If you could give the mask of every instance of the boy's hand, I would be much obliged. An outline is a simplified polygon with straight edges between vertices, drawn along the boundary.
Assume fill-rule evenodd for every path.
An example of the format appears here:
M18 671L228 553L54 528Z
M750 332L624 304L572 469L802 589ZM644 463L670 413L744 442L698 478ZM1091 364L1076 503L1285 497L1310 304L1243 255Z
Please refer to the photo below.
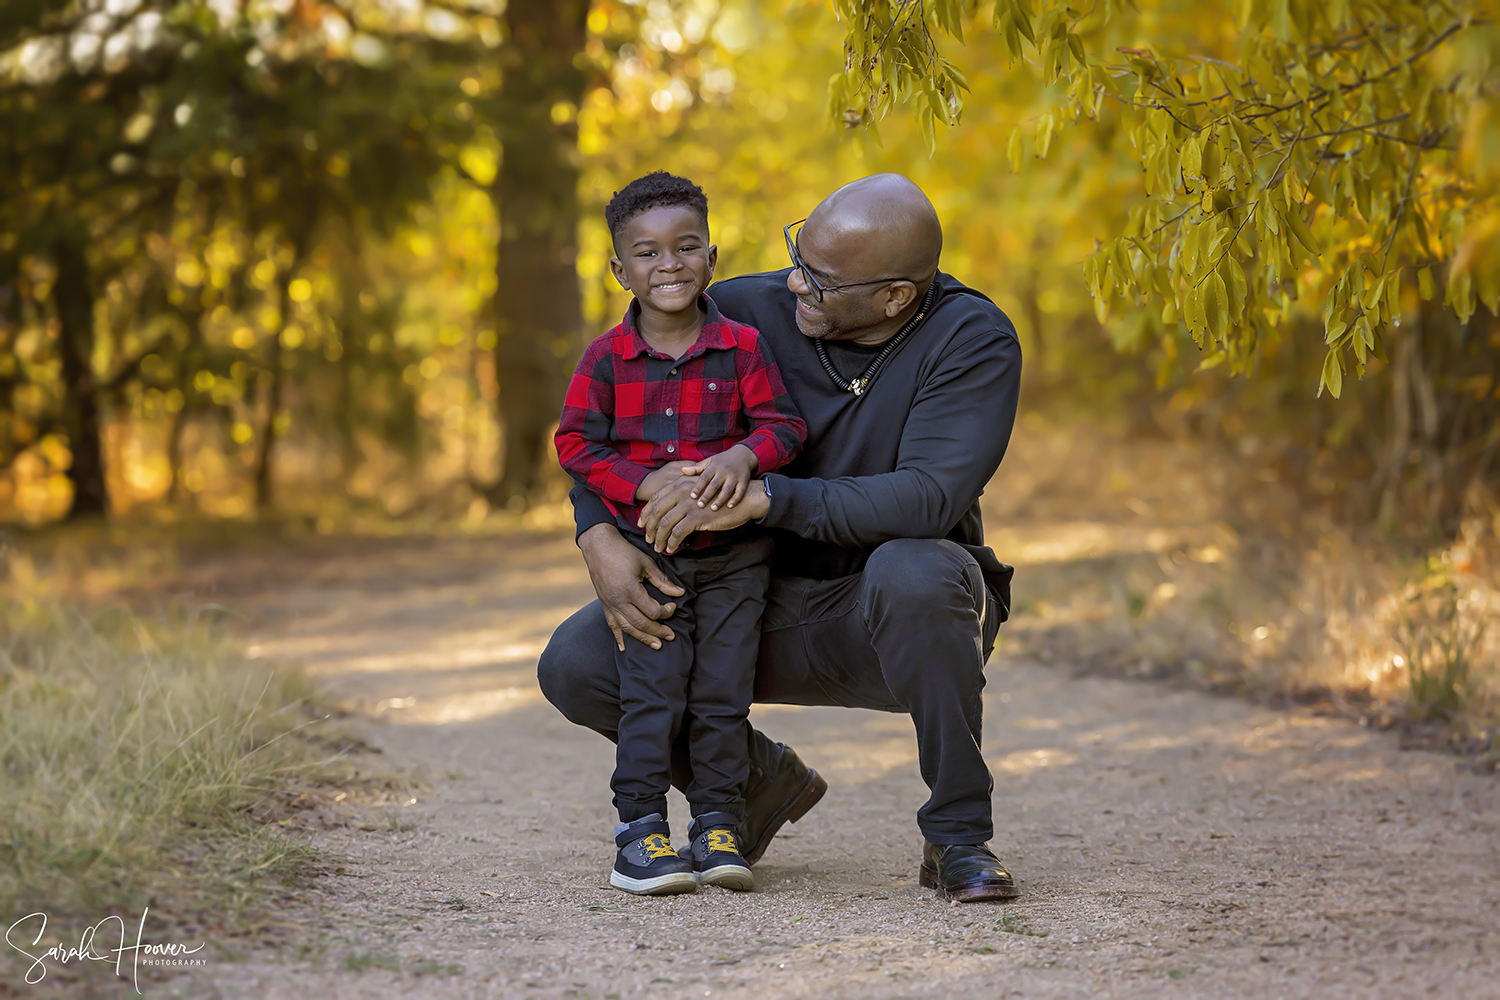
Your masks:
M635 498L638 503L643 503L650 500L660 489L683 475L683 471L690 466L689 462L680 460L668 463L649 473L637 487Z
M700 477L691 493L699 508L719 509L721 505L732 508L744 497L748 484L758 468L758 457L747 447L737 444L723 452L681 470L682 475Z

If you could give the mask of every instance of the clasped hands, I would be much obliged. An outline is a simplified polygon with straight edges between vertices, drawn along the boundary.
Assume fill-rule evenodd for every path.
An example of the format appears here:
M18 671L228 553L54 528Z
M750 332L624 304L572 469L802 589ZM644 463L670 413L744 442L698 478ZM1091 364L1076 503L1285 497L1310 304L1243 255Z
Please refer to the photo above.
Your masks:
M644 504L638 524L658 552L674 553L690 533L701 530L725 531L765 516L770 505L762 484L750 480L759 462L749 449L738 445L703 462L677 461L650 472L637 488L637 502ZM643 584L646 580L665 597L680 597L685 592L649 557L623 538L613 523L603 522L588 528L577 539L617 649L625 649L625 637L631 637L657 650L676 635L667 623L676 610L676 602L656 600Z
M637 500L645 502L637 525L644 530L647 541L659 552L674 553L691 532L729 530L765 515L767 504L763 487L751 482L759 464L756 454L744 445L737 445L699 462L680 461L667 464L651 472L637 488Z

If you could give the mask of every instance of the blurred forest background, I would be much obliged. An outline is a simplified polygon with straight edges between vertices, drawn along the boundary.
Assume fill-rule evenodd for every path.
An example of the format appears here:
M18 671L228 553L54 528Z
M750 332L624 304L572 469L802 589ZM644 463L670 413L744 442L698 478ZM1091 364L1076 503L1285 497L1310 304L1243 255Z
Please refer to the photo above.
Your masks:
M1399 689L1421 714L1455 719L1487 688L1500 474L1500 204L1500 36L1487 3L1152 0L1080 11L1046 0L871 2L770 0L7 0L0 24L0 519L28 529L108 517L120 526L268 520L326 534L434 524L556 526L569 521L549 440L566 377L585 342L614 323L627 301L610 277L602 205L628 179L660 167L695 178L708 192L722 275L785 267L781 230L841 183L878 170L905 172L926 189L945 223L944 269L991 296L1017 321L1027 361L1018 470L1067 469L1070 497L1097 497L1092 516L1130 518L1150 485L1153 517L1190 507L1228 532L1217 544L1151 549L1152 568L1102 585L1097 627L1069 655L1240 686L1268 683L1267 658L1289 662L1274 684L1377 698ZM1058 633L1041 625L1015 635L1040 649Z

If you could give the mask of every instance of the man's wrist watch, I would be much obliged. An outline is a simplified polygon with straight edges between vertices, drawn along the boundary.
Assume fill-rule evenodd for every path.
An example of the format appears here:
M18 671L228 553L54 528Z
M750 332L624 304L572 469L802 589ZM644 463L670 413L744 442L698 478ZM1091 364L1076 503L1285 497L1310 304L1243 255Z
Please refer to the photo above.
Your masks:
M768 499L772 496L769 484L769 480L763 477L761 480L764 492Z

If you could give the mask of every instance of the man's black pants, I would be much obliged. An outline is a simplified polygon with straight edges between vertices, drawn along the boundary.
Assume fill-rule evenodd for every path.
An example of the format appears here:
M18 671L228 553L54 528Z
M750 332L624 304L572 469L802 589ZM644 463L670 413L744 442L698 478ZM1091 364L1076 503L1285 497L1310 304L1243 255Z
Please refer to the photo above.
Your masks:
M671 783L674 742L685 741L690 776L683 786L694 816L710 812L726 812L745 822L744 793L749 774L745 735L756 667L756 656L769 579L769 562L775 543L760 532L700 551L683 551L671 556L656 553L642 537L624 531L625 536L655 560L669 578L686 590L682 597L673 599L647 585L654 599L678 603L668 622L677 637L657 650L628 637L623 651L615 649L606 625L605 637L614 653L617 715L612 727L617 744L617 762L611 785L621 822L631 822L654 813L667 815L666 794Z
M915 725L921 774L932 794L916 817L925 839L934 844L973 844L992 838L991 777L980 751L983 667L999 627L998 602L985 586L977 563L961 546L945 540L897 539L879 546L861 574L829 581L773 576L767 599L754 678L755 702L842 706L910 713ZM623 682L615 658L615 645L597 600L558 626L539 662L539 681L544 694L568 719L617 741L622 719ZM779 749L745 721L740 728L750 756L750 795L759 779L775 772ZM672 782L686 791L698 779L681 738L671 757ZM627 636L626 645L649 649Z

